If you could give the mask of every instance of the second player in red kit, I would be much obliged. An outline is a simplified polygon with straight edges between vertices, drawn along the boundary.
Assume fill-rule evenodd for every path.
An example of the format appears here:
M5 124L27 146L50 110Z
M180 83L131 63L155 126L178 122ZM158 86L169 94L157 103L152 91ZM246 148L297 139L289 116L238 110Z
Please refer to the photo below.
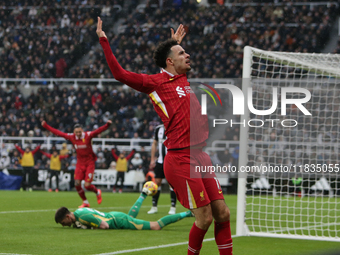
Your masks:
M75 187L79 195L83 201L82 205L78 207L90 207L90 205L81 186L81 181L85 180L85 185L86 190L94 192L96 195L98 204L102 203L101 190L96 188L92 183L95 168L95 164L97 157L92 148L92 138L97 136L104 131L113 123L109 120L106 124L93 131L84 132L82 126L77 123L74 127L74 133L64 133L58 130L51 127L44 121L42 121L42 126L51 132L56 135L64 138L70 141L73 145L76 151L77 155L77 162L76 166L74 180L75 178Z

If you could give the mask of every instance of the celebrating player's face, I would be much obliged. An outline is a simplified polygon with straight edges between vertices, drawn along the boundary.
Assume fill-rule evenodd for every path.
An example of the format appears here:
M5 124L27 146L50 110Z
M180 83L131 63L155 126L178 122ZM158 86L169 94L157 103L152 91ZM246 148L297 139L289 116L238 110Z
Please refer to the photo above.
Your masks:
M79 139L80 138L81 138L83 130L82 128L78 127L79 128L75 128L74 131L75 136Z
M171 58L173 64L175 69L178 74L183 74L191 70L190 61L190 55L186 53L184 49L179 45L176 45L171 48L172 53L170 54L169 58Z

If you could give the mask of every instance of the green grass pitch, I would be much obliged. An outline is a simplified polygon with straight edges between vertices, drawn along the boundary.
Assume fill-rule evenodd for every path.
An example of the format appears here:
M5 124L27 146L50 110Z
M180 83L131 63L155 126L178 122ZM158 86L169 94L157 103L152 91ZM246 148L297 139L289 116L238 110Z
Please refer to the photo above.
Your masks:
M186 254L188 235L195 218L186 218L159 231L106 230L83 230L64 227L54 222L54 211L62 205L74 210L81 202L76 192L68 192L50 193L43 191L26 192L12 191L0 191L0 254L40 254L44 255L55 254L136 254L142 255L157 254ZM310 241L303 240L248 237L234 237L233 242L235 255L257 254L264 255L324 254L328 251L340 250L340 243L336 242ZM92 207L102 211L118 211L127 212L138 197L138 193L130 193L114 194L107 192L103 192L103 201L101 205L97 205L94 194L86 193ZM151 205L151 198L147 197L137 218L153 221L167 214L169 207L169 194L164 193L160 197L158 214L148 215L147 213ZM213 238L213 225L206 235L201 254L219 254ZM236 196L228 195L224 197L231 210L231 218L232 234L235 235L236 221ZM178 204L177 212L185 211L185 208Z
M246 221L250 231L260 232L259 231L286 234L308 235L323 237L339 237L340 229L340 199L334 197L330 198L326 196L324 197L293 197L249 196L247 199L247 204ZM263 213L265 210L266 214Z

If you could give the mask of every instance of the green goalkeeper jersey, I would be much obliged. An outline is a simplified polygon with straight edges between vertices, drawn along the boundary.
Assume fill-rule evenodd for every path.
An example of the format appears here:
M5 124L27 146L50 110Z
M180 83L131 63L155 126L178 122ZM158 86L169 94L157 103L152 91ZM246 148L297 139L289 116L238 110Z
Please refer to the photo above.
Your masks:
M126 214L121 212L111 212L107 213L101 212L91 208L80 208L75 211L74 214L77 221L86 226L98 228L101 222L104 221L108 223L110 229L134 229L138 230L145 229L150 229L150 223L146 221L133 218Z

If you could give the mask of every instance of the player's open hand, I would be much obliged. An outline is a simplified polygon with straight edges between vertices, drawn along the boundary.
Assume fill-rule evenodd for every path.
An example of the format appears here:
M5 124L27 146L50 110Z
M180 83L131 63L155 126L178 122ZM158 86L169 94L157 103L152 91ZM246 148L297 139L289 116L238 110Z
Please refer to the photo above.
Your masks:
M175 40L180 44L182 40L186 34L184 27L182 24L180 24L175 33L171 27L171 38Z
M113 124L112 123L112 121L111 120L107 120L106 124L107 123L109 125Z
M46 122L44 119L41 123L42 127L43 126L47 123Z
M104 31L102 31L102 19L101 21L100 17L98 17L97 28L96 32L99 38L102 37L108 38L106 37L108 36L106 36Z

